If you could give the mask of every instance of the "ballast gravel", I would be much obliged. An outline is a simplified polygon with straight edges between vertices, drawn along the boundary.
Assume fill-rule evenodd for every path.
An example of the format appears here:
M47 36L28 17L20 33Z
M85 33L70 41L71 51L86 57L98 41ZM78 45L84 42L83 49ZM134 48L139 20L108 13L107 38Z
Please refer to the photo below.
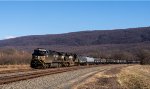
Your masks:
M87 78L98 72L106 70L109 70L111 68L118 67L121 65L108 65L106 66L102 66L89 68L76 70L62 73L50 75L45 76L32 79L25 80L11 83L9 84L0 85L0 89L70 89L74 86L85 80Z

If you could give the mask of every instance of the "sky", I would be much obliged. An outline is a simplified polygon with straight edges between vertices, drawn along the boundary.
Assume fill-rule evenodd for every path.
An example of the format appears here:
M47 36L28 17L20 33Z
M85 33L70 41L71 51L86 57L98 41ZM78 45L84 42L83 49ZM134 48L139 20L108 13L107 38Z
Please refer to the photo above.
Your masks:
M30 35L34 35L55 34L59 34L64 33L81 31L94 30L104 30L121 29L128 28L141 27L145 27L150 26L150 1L20 1L22 0L14 1L11 0L5 1L0 0L0 40L5 39L22 36Z

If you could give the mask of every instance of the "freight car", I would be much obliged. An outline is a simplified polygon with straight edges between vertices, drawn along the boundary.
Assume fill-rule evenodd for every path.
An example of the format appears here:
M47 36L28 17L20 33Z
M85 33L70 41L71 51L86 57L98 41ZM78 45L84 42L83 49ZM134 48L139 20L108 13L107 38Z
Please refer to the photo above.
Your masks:
M81 65L88 65L95 64L95 59L91 57L81 56L77 56L78 64Z

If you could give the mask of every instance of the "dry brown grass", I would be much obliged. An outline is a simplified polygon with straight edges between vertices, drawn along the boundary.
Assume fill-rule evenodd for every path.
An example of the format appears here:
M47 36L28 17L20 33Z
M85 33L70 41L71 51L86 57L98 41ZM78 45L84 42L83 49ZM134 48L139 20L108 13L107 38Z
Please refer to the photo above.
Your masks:
M122 87L126 89L150 89L150 66L148 65L136 65L134 66L130 66L121 70L120 74L118 76L118 80Z
M19 70L23 70L30 69L30 67L31 66L27 65L23 64L25 65L0 65L0 72L7 71Z

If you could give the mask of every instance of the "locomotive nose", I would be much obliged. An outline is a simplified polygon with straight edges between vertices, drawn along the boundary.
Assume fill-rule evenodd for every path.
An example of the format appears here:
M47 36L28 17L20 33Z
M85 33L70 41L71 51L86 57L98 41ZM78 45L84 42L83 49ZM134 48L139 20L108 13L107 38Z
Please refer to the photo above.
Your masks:
M40 63L36 60L32 60L31 63L30 67L31 66L33 68L37 68L39 64Z

